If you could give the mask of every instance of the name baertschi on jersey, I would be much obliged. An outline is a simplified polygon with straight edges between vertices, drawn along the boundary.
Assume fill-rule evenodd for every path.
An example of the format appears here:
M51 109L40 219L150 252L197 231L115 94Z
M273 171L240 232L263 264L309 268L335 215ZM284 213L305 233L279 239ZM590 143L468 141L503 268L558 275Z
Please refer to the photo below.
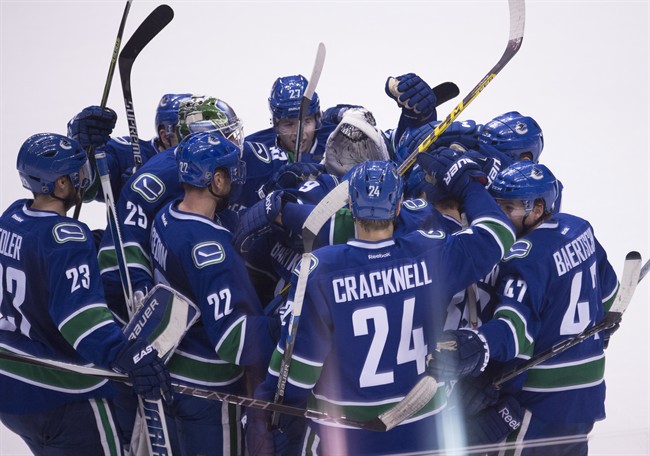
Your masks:
M588 229L572 241L566 244L559 249L553 252L553 258L555 262L558 276L562 276L588 259L595 253L595 238L591 229Z
M423 260L418 263L408 264L378 271L368 272L364 271L331 280L336 303L342 303L390 294L426 285L432 283L425 261Z
M0 228L0 254L20 261L20 251L22 243L22 236L16 234L5 230Z

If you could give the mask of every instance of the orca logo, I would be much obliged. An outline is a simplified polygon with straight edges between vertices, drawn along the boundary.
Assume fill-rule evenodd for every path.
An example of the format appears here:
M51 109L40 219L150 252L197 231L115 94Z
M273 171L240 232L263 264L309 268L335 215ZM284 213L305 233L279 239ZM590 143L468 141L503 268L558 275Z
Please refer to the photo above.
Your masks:
M76 224L68 223L61 223L54 226L53 231L53 235L56 242L60 244L71 241L80 242L86 241L86 235L82 227Z
M410 200L406 200L403 202L403 206L408 209L411 210L419 210L424 208L428 206L428 202L426 200L420 199L414 199Z
M218 136L214 135L210 135L208 138L208 143L211 145L220 145L221 143L221 142Z
M424 236L428 238L435 239L442 239L446 237L446 233L444 231L436 230L432 230L426 231L422 230L418 230L419 233Z
M309 274L317 267L318 263L318 259L310 253L310 262L308 270L308 274ZM300 275L300 270L302 262L304 258L301 258L301 259L298 263L293 271L294 274L298 276Z
M61 139L59 143L59 146L63 149L67 150L71 150L72 148L72 146L70 142L64 139Z
M271 163L271 156L268 150L263 144L254 142L248 142L255 156L260 160L265 163Z
M214 264L222 263L225 260L226 256L225 252L221 244L217 242L205 242L195 246L192 251L192 256L195 266L199 269Z
M514 130L517 134L522 135L526 134L528 131L527 125L524 123L520 121L516 123Z
M544 175L542 170L537 167L534 167L531 173L531 178L535 180L540 180L544 178Z
M131 184L131 188L145 200L150 203L157 201L166 192L165 184L159 178L152 174L148 173L145 173L140 176Z

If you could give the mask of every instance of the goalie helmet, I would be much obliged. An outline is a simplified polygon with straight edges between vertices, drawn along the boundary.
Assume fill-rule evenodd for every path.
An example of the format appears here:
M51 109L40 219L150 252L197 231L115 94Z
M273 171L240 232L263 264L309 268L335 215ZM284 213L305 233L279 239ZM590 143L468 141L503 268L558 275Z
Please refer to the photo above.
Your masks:
M188 101L192 96L192 94L170 94L172 93L163 95L156 110L155 121L156 133L162 128L168 134L173 134L179 122L179 109L182 103Z
M526 216L532 210L536 199L543 199L545 203L545 213L555 213L555 204L559 201L560 193L560 185L556 178L546 166L526 160L513 163L498 174L489 190L492 196L498 200L519 200L523 202Z
M269 98L268 97L269 105L274 125L279 119L294 118L299 117L300 107L304 93L308 84L306 78L301 75L293 75L277 78L273 84ZM305 113L304 116L316 116L317 128L320 128L321 118L321 112L318 94L314 93Z
M174 150L179 171L179 181L198 187L208 187L212 181L215 171L221 168L226 169L233 184L244 184L246 177L246 169L245 164L241 159L241 149L236 145L217 132L198 132L186 136Z
M514 161L519 161L523 153L530 153L532 161L538 162L542 151L544 143L542 131L538 124L533 118L521 115L518 111L512 111L496 117L485 125L483 127L478 138L478 143L490 145L494 147L511 158Z
M344 175L357 164L370 160L389 160L389 155L383 134L376 126L375 118L368 110L361 108L353 108L346 111L338 125L328 138L326 143L324 155L324 163L327 173L340 177Z
M194 96L180 105L179 110L179 114L178 135L181 140L190 134L198 132L214 131L218 132L227 139L241 147L243 146L244 135L242 123L233 109L229 104L222 100L215 97L199 96Z
M403 179L397 172L396 164L389 160L382 161L368 161L355 167L350 178L349 191L352 215L355 219L374 220L393 220L396 216L397 209L403 194Z
M23 187L37 194L50 194L54 192L54 184L57 179L64 176L68 176L75 189L87 189L93 181L93 174L85 150L75 141L62 135L51 133L40 133L29 137L20 148L17 159L17 167Z

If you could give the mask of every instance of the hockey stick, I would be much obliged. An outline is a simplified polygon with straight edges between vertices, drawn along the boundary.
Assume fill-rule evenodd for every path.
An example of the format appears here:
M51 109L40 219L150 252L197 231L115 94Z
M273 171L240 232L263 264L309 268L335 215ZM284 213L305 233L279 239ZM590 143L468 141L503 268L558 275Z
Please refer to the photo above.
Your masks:
M248 407L252 407L273 412L281 413L363 429L381 432L389 430L410 416L402 413L407 407L397 407L405 401L414 403L407 409L412 410L423 406L422 396L429 394L429 389L437 387L434 378L425 375L399 404L372 420L363 421L351 419L344 416L333 416L323 411L300 408L272 402L175 383L171 383L176 393ZM101 378L105 378L122 383L129 383L129 376L114 371L97 367L79 365L60 361L37 358L27 354L12 352L0 348L0 359L15 362L25 363L30 365L67 372L71 372Z
M321 41L318 46L316 57L310 78L309 79L301 101L299 112L297 134L295 150L296 157L295 161L300 163L301 157L300 145L302 140L304 125L305 112L311 102L323 68L326 54L325 46Z
M601 322L575 336L557 344L550 348L534 356L511 371L499 377L493 381L494 387L498 389L506 382L533 367L555 356L580 343L599 332L613 327L621 321L622 316L629 304L636 289L637 285L647 273L648 262L644 267L645 271L641 275L641 257L639 253L635 251L631 251L626 256L624 267L619 290L612 306L606 314Z
M119 51L126 22L132 1L133 0L127 0L120 24L114 46L110 64L109 67L100 104L102 108L106 107L114 73ZM87 151L90 163L93 168L95 164L94 149L91 145ZM80 201L75 207L73 218L78 219L83 201Z
M160 5L144 20L125 45L119 56L119 67L122 89L124 100L134 161L134 170L138 168L143 163L134 111L131 87L131 73L134 62L136 58L144 47L165 27L170 23L174 16L173 9L167 5Z
M454 98L459 95L460 91L458 87L455 83L451 82L444 82L432 88L433 91L436 97L436 107Z
M289 373L289 367L305 294L307 279L311 262L311 253L314 241L322 226L341 208L347 203L349 192L349 181L342 182L326 195L312 211L304 222L302 231L304 251L300 263L298 279L296 284L293 302L291 308L291 317L288 336L280 368L276 396L279 401L283 400ZM523 38L525 19L525 9L524 0L509 0L510 26L509 39L506 49L498 62L488 73L452 111L417 148L398 169L401 175L414 163L417 153L427 150L430 145L437 140L440 136L458 116L478 95L496 75L512 58L520 48Z

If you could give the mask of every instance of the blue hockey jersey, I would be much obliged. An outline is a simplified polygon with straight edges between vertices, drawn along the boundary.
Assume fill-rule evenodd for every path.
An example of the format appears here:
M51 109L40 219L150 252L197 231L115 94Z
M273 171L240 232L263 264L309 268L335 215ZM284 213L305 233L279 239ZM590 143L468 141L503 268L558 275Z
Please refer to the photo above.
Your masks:
M151 257L156 282L169 285L192 300L201 310L201 319L186 334L169 363L171 375L180 380L202 386L235 391L240 389L244 366L267 365L274 347L277 336L272 333L273 320L262 315L261 305L251 284L243 261L232 246L232 234L226 228L204 217L179 210L177 200L164 207L155 218L151 232Z
M105 303L92 234L86 225L76 220L48 211L31 210L31 200L19 200L10 206L0 218L0 315L0 349L79 364L93 363L107 368L126 341ZM12 413L29 413L47 409L63 403L88 397L106 397L110 392L105 380L7 361L0 360L0 410Z
M498 303L494 318L479 329L489 342L491 359L504 362L516 357L524 360L578 334L601 320L613 301L618 288L617 278L604 250L594 235L593 229L587 221L572 215L561 213L555 215L514 244L500 265L497 295ZM570 423L587 423L604 418L605 383L604 378L605 358L602 337L596 335L581 343L530 369L518 398L521 404L543 420Z

